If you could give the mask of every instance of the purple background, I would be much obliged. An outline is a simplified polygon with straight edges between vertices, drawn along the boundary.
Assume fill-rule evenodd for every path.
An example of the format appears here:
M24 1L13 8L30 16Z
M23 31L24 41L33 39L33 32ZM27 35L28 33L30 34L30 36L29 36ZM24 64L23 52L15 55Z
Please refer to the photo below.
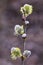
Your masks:
M10 55L10 49L13 47L17 47L21 48L22 52L23 50L23 42L21 38L19 38L15 37L13 33L14 33L14 26L17 24L23 24L24 21L22 21L21 14L19 10L20 10L20 7L27 3L32 5L33 7L33 13L29 16L27 18L28 21L29 19L30 23L27 30L27 37L25 41L25 49L31 50L32 54L31 54L30 58L27 58L24 63L24 65L43 65L43 0L0 0L0 65L22 65L21 61L22 60L18 59L15 61L11 60Z

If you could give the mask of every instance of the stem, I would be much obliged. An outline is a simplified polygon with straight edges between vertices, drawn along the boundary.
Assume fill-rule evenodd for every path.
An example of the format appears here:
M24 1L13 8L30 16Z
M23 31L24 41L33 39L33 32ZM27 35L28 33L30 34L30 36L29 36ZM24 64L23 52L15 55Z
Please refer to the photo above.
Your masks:
M24 61L22 61L22 65L24 65Z
M23 39L23 45L24 49L23 47L23 53L25 49L25 39ZM24 23L25 34L26 32L26 28ZM24 60L23 58L22 65L24 65ZM27 18L24 18L24 22L26 19Z
M25 39L23 39L23 50L22 54L24 52L25 48ZM22 17L24 20L25 23L26 19L26 18L23 14ZM24 60L25 59L21 58L22 62L22 65L24 65ZM24 29L26 34L26 25L24 23Z

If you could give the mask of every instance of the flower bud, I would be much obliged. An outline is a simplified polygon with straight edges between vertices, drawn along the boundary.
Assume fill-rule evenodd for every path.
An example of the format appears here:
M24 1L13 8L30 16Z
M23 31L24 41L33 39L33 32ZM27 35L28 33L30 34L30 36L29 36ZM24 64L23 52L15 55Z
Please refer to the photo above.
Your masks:
M24 33L24 29L22 24L22 26L18 25L15 25L14 29L14 33L16 36Z
M22 56L21 51L20 49L16 47L12 47L11 50L11 57L14 61L15 60L20 57Z
M29 23L29 21L25 21L25 24L28 25Z
M27 50L26 49L23 53L24 58L26 58L30 56L31 55L31 51Z
M25 32L23 35L22 33L22 38L24 38L25 39L27 35L26 34Z
M31 14L33 9L32 6L33 5L26 4L22 7L21 8L20 10L23 15L24 13L24 17L26 17Z

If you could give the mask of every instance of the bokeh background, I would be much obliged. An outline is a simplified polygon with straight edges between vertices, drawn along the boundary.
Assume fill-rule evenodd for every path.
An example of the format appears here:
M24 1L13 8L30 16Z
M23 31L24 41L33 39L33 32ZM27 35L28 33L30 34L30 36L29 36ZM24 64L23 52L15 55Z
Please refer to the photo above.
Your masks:
M13 47L17 47L21 48L22 51L23 49L23 42L21 38L18 38L14 36L14 26L17 24L21 24L19 25L23 24L22 17L21 19L20 7L27 3L27 4L31 4L33 7L33 13L29 16L27 18L28 21L29 19L30 23L27 30L27 37L25 41L25 49L31 50L32 53L30 57L25 60L24 65L43 65L43 0L0 0L0 65L22 65L22 63L20 59L18 59L15 61L10 58L10 49Z

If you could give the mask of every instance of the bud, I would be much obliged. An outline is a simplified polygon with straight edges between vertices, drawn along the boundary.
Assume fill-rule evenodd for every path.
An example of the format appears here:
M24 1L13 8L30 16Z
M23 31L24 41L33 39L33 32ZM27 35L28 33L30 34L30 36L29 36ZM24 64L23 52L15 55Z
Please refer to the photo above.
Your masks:
M26 4L22 7L21 8L20 10L23 15L24 13L24 17L26 17L31 14L33 9L32 6L33 5Z
M14 29L14 33L15 35L19 35L24 33L24 29L22 24L22 26L18 25L15 25Z
M25 24L28 25L29 23L29 21L25 21Z
M25 39L27 35L26 34L25 32L22 36L22 38L24 38Z
M31 14L32 12L32 5L26 4L24 6L26 14L27 14L27 16Z
M23 53L24 58L26 58L30 56L31 55L31 51L27 50L26 49Z
M21 51L20 49L16 47L12 47L11 50L11 57L14 61L15 60L20 57L22 56Z

